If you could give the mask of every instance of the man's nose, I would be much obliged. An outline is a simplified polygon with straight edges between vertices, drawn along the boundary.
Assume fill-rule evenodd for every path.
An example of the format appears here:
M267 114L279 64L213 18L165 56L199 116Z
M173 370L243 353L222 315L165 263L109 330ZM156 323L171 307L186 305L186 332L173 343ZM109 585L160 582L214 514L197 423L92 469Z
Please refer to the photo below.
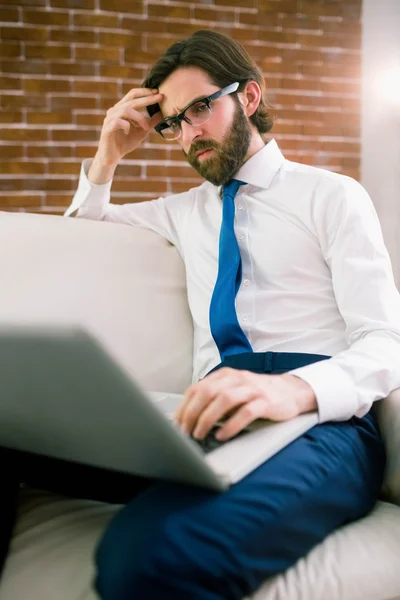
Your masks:
M194 126L190 124L183 120L181 123L181 141L183 148L189 148L195 138L201 136L202 132L202 128L198 126Z

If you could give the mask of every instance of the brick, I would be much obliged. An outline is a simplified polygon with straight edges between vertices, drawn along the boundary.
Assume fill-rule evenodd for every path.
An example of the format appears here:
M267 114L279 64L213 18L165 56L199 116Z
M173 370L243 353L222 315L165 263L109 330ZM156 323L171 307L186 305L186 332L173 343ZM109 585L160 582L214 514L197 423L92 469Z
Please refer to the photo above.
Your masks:
M191 19L191 12L190 7L184 6L165 6L158 3L156 4L148 4L148 14L150 18L153 17L161 18L170 20L171 19ZM196 14L196 8L195 13L195 19L199 18Z
M48 74L48 67L47 63L43 61L31 60L15 60L13 61L1 61L0 66L0 70L4 73L11 73L15 74L17 73L28 74L26 73L35 74Z
M119 27L119 15L110 15L98 14L90 12L88 13L77 13L73 15L73 25L76 27L104 27L115 28Z
M100 31L99 34L99 44L102 46L120 46L124 48L142 48L142 38L141 34L133 33L116 33L112 32Z
M0 145L0 156L2 157L6 157L10 159L13 158L22 158L24 151L23 147L20 145Z
M296 13L298 14L288 14L281 15L280 20L280 24L284 30L308 31L322 31L324 26L325 22L320 20L318 16L315 16Z
M77 183L75 177L68 178L50 178L26 179L26 190L29 191L33 190L44 191L71 191L76 189Z
M165 194L168 190L168 185L166 181L155 181L134 179L130 180L122 180L115 176L113 183L113 192L132 192L153 193L155 198L160 194Z
M163 35L161 36L157 36L147 35L147 43L146 41L147 51L159 56L166 50L180 39L179 35L173 36L167 36Z
M238 17L241 24L253 25L261 27L281 27L281 21L282 17L277 13L269 13L263 12L256 11L252 12L239 12Z
M53 75L78 76L95 76L97 73L96 65L91 63L85 63L76 61L72 63L63 63L59 62L51 63L48 66L49 72Z
M74 148L74 156L82 160L87 158L91 158L95 155L97 148L97 144L90 145L80 144Z
M155 160L162 161L170 160L170 153L167 148L163 149L153 148L147 148L142 145L131 153L130 153L125 157L128 159L151 161Z
M78 126L80 125L98 127L102 127L105 116L104 113L98 114L82 113L84 114L76 114L76 123Z
M216 9L209 8L195 7L194 12L194 19L202 21L209 21L213 23L220 22L235 23L235 12L232 10L221 10L216 7Z
M19 12L17 8L10 8L0 7L0 23L7 23L18 22L19 20Z
M129 79L134 79L143 80L145 76L145 72L144 69L138 67L118 65L115 66L111 65L105 65L101 64L100 67L100 76L108 78Z
M46 6L47 0L24 0L23 3L24 6L36 6L34 7ZM19 0L8 0L8 4L10 5L11 4L19 6L21 5L21 1Z
M77 46L75 49L76 59L79 60L100 61L112 63L120 63L121 52L119 47L103 47L99 48L91 47Z
M10 124L15 123L20 123L22 120L22 116L23 118L22 112L12 111L0 111L0 123L6 123ZM0 152L1 150L1 145L0 147Z
M95 4L95 0L50 0L51 7L57 8L72 9L82 9L91 10L96 8Z
M48 29L43 27L22 27L0 27L0 37L5 40L10 40L17 41L15 40L28 41L46 41L48 38Z
M258 2L262 0L246 0L245 4L247 9L254 9L258 8ZM214 2L217 7L220 6L227 6L232 7L232 0L214 0Z
M140 177L142 174L142 167L139 165L123 164L119 164L116 170L116 171L115 175L119 177Z
M71 111L64 111L60 112L50 111L43 112L36 111L32 112L27 112L27 124L70 124L72 121L72 115Z
M4 195L0 194L0 210L4 210L9 211L11 207L17 208L21 207L21 208L25 207L40 206L41 202L41 194L32 195L26 194L22 194Z
M35 141L46 141L48 138L48 134L47 130L41 129L29 129L25 127L20 128L16 127L14 128L0 129L0 139L10 141L18 141L22 142Z
M144 14L143 0L99 0L100 7L99 5L100 10L109 11L114 11L126 13Z
M58 194L45 193L44 205L48 206L52 206L54 207L58 206L66 208L70 205L72 201L72 197L70 193Z
M361 41L360 36L347 36L347 37L335 35L330 35L325 33L322 35L316 35L298 34L298 43L300 43L302 47L334 48L360 49L360 43Z
M43 44L29 44L29 43L25 45L25 54L26 58L57 59L68 59L72 58L71 52L71 48L69 45Z
M81 43L86 44L97 43L98 39L98 35L96 31L90 30L76 29L72 30L64 29L51 29L49 38L51 41L65 43Z
M258 7L260 12L269 13L286 13L293 14L298 12L298 0L278 0L280 1L272 0L258 0Z
M62 111L69 108L90 109L97 109L97 98L94 96L78 96L70 95L68 96L50 96L50 109L57 111Z
M0 76L0 89L3 90L20 90L21 88L21 79L17 77L10 77Z
M127 49L124 53L126 63L133 63L140 64L153 65L160 56L160 54L156 52L148 51L142 51L135 49Z
M324 16L335 17L343 17L343 2L339 2L334 0L331 1L325 0L322 2L317 2L314 0L298 0L297 5L297 12L302 13L308 15L317 15L320 17Z
M20 177L16 178L15 177L13 178L2 178L1 181L1 192L14 191L24 191L25 188L24 183L24 179Z
M43 162L21 161L0 161L0 174L21 175L28 175L26 174L34 175L38 174L39 175L45 173L45 165Z
M79 143L82 141L94 141L99 138L99 134L93 129L88 129L77 128L73 129L58 130L54 129L50 131L51 138L50 139L55 142L59 141L64 142L69 141Z
M149 179L162 177L165 178L177 178L184 179L197 178L198 174L188 163L187 166L170 166L150 165L146 167L146 175Z
M49 172L53 175L74 175L78 178L80 173L81 163L78 161L71 162L63 161L51 161L49 164Z
M45 25L68 26L69 24L69 14L67 11L41 10L37 10L23 9L23 22L36 25Z
M53 145L46 145L43 144L39 145L27 145L27 158L59 158L63 157L67 158L72 156L73 149L71 146ZM49 172L51 175L51 168L49 168Z
M151 35L155 33L168 33L168 21L163 20L147 19L142 21L136 16L123 16L120 25L120 29L126 29L130 31L134 31L139 29L143 31L144 35L149 34Z
M45 100L42 95L32 94L26 95L2 94L0 102L2 109L9 109L34 108L38 108L43 109L43 105L45 104Z
M10 41L6 42L1 40L0 43L0 55L3 59L6 58L21 57L21 46L22 46L20 42L14 42Z
M279 88L284 89L296 90L315 91L322 91L322 83L320 79L313 79L315 80L307 79L301 79L283 78L278 84ZM269 85L270 89L273 86Z
M42 93L55 92L62 93L69 92L71 87L70 81L63 79L26 79L23 83L24 91L27 93Z
M116 82L103 81L85 80L74 80L73 85L73 91L78 94L83 93L99 94L113 96L118 97L119 91L119 84Z

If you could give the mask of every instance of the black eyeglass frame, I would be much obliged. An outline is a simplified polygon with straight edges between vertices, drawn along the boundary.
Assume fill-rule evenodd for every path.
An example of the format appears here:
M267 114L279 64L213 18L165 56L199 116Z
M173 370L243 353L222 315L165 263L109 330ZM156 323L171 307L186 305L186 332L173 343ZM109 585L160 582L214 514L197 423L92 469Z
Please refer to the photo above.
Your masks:
M155 131L161 135L165 139L162 133L163 130L171 127L171 123L175 124L180 124L183 120L190 125L195 126L185 114L186 111L192 106L200 102L205 104L210 111L211 102L221 97L235 92L239 86L239 82L235 82L206 97L192 101L177 115L172 117L168 117L155 126Z

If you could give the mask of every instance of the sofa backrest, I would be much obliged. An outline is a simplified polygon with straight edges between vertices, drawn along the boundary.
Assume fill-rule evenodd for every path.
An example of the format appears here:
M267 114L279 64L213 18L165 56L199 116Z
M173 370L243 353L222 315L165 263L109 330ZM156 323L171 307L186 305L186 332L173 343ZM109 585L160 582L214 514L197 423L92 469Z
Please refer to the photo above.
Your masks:
M0 322L12 322L34 324L68 324L81 326L96 336L127 371L147 390L182 392L191 381L193 334L192 322L187 302L184 264L175 248L165 239L150 231L140 227L47 215L0 212Z

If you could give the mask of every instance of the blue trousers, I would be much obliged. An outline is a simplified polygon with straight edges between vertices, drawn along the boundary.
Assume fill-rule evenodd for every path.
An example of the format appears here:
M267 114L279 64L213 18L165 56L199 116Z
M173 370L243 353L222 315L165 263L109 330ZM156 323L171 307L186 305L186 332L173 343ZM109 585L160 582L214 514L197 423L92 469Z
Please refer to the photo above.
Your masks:
M372 509L380 491L385 461L385 453L374 416L370 413L362 418L353 417L348 421L319 424L282 450L225 492L214 492L176 483L164 482L155 483L139 494L119 512L111 522L98 546L96 554L97 573L96 588L102 600L239 600L255 591L267 578L286 570L338 527L364 516ZM216 368L227 366L262 373L281 373L300 366L329 358L323 355L266 352L262 353L248 353L228 358Z

